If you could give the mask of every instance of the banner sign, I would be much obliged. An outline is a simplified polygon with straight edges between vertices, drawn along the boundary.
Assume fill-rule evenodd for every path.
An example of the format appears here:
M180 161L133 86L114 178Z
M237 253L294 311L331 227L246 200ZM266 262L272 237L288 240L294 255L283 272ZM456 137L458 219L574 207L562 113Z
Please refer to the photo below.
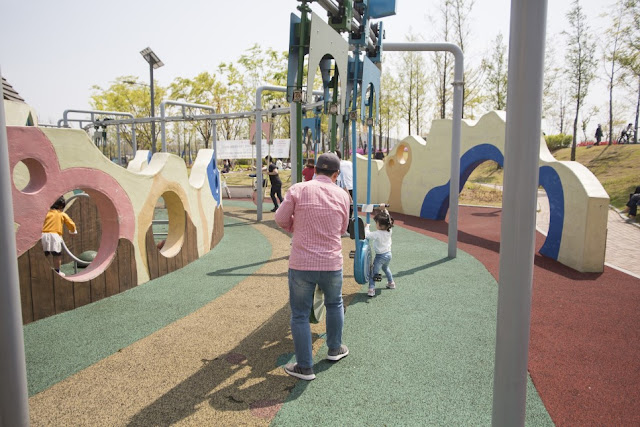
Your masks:
M246 140L221 140L217 141L217 150L216 157L218 160L229 159L251 159L256 157L256 146L251 144L247 138ZM269 154L274 158L286 159L290 157L290 139L274 139L272 145L268 145L266 139L262 139L262 157L264 158Z

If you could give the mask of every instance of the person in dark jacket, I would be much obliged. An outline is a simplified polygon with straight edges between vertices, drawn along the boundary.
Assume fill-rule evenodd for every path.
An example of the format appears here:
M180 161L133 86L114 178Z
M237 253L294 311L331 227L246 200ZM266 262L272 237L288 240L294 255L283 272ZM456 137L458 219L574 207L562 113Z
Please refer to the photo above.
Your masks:
M623 211L623 213L628 213L628 218L634 218L637 214L638 203L640 205L640 186L637 186L634 193L630 195L628 203L627 201L626 207Z
M600 145L601 140L603 135L603 131L601 126L602 125L598 124L595 135L596 141L597 142L593 145L597 145L596 146Z

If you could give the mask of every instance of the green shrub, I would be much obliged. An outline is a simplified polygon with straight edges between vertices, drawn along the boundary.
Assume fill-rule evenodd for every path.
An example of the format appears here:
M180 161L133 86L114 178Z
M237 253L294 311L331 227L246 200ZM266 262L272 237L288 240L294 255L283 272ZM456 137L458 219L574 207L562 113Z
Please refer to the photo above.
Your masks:
M560 134L555 135L545 135L544 137L548 147L551 152L553 152L562 148L566 148L571 144L572 140L572 135Z

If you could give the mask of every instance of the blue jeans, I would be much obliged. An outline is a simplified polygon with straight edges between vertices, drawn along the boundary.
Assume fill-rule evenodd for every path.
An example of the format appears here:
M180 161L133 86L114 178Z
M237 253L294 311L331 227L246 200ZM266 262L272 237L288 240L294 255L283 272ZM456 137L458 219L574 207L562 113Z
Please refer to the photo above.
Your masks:
M320 287L324 293L326 312L326 326L327 344L330 349L340 348L342 341L342 334L344 318L342 291L342 285L343 279L342 270L332 271L305 271L289 269L288 276L291 312L291 327L297 363L301 368L309 368L313 367L312 344L309 316L311 311L316 285Z
M371 289L375 288L374 275L379 274L381 269L385 273L387 280L389 283L393 282L393 277L389 267L388 267L392 258L392 252L385 252L387 253L377 254L375 256L372 269L372 274L370 274L369 283L369 288Z

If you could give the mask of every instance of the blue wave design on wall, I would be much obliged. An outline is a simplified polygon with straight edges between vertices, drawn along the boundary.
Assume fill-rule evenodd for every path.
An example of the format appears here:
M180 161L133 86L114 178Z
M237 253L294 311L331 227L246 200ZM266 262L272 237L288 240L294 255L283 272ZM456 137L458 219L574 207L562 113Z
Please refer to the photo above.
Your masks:
M219 205L220 204L221 196L221 188L219 172L216 165L217 163L215 150L207 167L207 173L210 189L213 197Z
M468 178L475 168L486 161L491 160L497 162L502 168L504 161L504 157L502 153L498 148L491 144L480 144L470 149L461 157L460 164L461 175L460 176L459 191L461 191ZM420 214L421 218L440 220L444 220L449 207L449 191L450 181L443 185L434 188L428 192L423 201Z
M557 172L551 166L544 166L539 168L539 183L545 190L548 197L550 210L549 227L547 237L539 253L555 260L557 260L560 248L563 230L564 218L564 195L562 182Z

